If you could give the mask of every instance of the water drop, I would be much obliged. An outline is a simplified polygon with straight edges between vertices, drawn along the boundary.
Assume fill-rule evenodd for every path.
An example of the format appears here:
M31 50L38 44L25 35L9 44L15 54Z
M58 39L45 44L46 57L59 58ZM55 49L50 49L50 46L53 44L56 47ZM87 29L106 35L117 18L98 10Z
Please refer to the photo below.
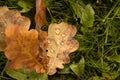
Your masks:
M55 32L58 36L60 33L60 29L58 27L56 30L55 28Z
M54 52L54 50L52 49L49 51Z
M61 44L62 45L65 43L62 41Z
M48 40L49 45L50 44L50 40Z
M57 46L58 45L61 43L57 42Z
M65 34L62 34L62 37L65 37Z

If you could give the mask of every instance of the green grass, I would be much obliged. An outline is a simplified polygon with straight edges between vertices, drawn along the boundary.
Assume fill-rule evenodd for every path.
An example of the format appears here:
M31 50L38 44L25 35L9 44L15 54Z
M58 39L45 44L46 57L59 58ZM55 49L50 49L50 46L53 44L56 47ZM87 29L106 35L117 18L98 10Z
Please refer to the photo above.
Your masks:
M58 22L58 23L62 21L68 22L77 26L78 31L75 37L79 42L80 45L77 51L76 51L70 55L71 59L71 62L68 64L64 66L66 67L62 70L58 70L58 71L55 75L51 76L49 76L49 80L120 80L120 14L120 0L99 0L99 3L96 3L96 0L83 0L85 4L85 5L89 3L90 3L94 10L95 14L94 16L95 16L94 22L92 27L87 27L83 26L80 22L81 18L77 17L74 10L73 9L69 2L69 0L45 0L47 5L47 17L48 23L46 24L50 24L52 22ZM4 55L3 52L0 52L0 76L1 80L14 80L8 76L4 71L7 60ZM85 65L83 72L83 73L80 74L80 77L79 77L71 70L70 65L77 63L81 60L82 57L84 57L85 61L84 65ZM11 9L16 9L20 10L22 8L16 4L17 2L17 0L0 0L0 6L2 6L6 5ZM32 25L34 25L34 21L33 19L35 12L35 4L34 6L30 11L26 13L24 13L22 14L29 17L33 20ZM33 12L32 15L30 12ZM81 0L76 0L79 1Z

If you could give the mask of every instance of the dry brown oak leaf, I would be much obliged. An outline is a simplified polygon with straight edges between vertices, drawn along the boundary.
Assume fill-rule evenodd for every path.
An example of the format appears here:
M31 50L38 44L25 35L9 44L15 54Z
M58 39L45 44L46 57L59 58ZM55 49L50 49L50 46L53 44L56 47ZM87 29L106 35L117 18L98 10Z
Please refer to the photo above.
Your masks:
M3 17L4 13L8 11L8 8L6 7L0 7L0 51L3 51L6 45L4 40L5 36L4 31L5 33L5 24L6 24L2 17Z
M62 22L59 24L54 23L56 24L50 24L48 31L48 52L47 54L50 59L48 66L48 71L46 72L50 75L52 75L56 72L56 68L60 68L61 69L65 67L62 65L70 62L69 55L69 54L77 49L79 45L78 41L73 38L76 33L76 31L77 31L75 26L71 25L67 24L69 23Z
M39 32L39 28L40 30L42 26L45 25L46 21L47 21L46 18L46 5L44 1L45 0L36 0L36 9L35 20L36 24L36 28Z
M23 27L16 25L9 25L9 27L6 27L5 32L6 38L5 38L7 46L5 49L5 55L8 59L9 61L7 65L7 68L12 69L19 69L23 67L27 68L25 69L29 71L35 69L36 72L39 73L45 73L46 71L47 64L44 63L49 61L45 61L47 60L42 58L44 58L41 54L39 50L39 45L38 34L37 30L33 30L32 28L29 32L25 27Z
M0 7L0 51L3 51L6 45L4 41L5 36L4 31L5 33L5 28L10 24L16 24L20 26L25 27L28 29L29 29L30 24L30 20L27 18L23 16L21 16L21 15L18 11L14 10L9 10L5 5L4 7Z
M43 58L42 60L43 60L44 64L45 64L49 63L47 62L48 60L48 58L46 54L47 54L46 51L46 50L48 46L47 37L47 33L46 32L41 30L41 28L44 24L45 26L46 20L46 6L44 0L36 0L36 12L35 17L36 29L38 32L39 37L38 35L39 45L39 49L41 52L41 54ZM47 61L45 60L44 59L47 59ZM45 63L45 61L46 61L46 62Z
M30 23L30 22L29 18L26 17L21 15L19 11L15 10L9 10L5 5L4 7L0 7L0 26L4 26L5 27L10 24L16 24L20 26L25 27L28 29L29 29Z

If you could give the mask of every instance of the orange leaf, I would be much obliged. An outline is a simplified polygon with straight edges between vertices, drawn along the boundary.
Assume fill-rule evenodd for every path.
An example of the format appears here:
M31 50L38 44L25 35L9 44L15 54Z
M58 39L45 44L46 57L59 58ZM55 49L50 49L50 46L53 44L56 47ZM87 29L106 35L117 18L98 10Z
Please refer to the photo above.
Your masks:
M5 23L2 17L5 12L9 10L8 9L7 7L0 7L0 51L3 51L5 47L5 45L6 45L4 40L5 36L4 34L5 28Z
M35 16L36 28L38 32L39 48L41 49L39 49L41 52L41 54L43 58L44 66L47 66L49 60L46 52L48 46L47 39L47 33L46 32L41 30L41 28L44 24L45 26L46 20L46 6L43 0L36 0L36 12Z
M38 38L39 42L38 46L39 44L39 52L41 53L39 53L41 56L40 55L42 64L46 69L47 67L48 62L49 64L49 59L47 55L47 51L46 51L48 46L47 37L47 33L44 31L43 31L40 29L38 33Z
M43 0L36 0L36 12L35 16L36 28L38 31L44 24L45 26L46 20L46 6Z
M18 11L14 10L10 10L6 7L0 7L0 51L3 51L5 47L5 45L6 45L4 41L5 33L4 35L5 29L9 24L16 24L20 26L25 27L28 29L29 29L30 24L30 20L27 18L23 16L21 16L21 15Z
M61 69L65 67L62 65L70 62L69 55L69 54L77 49L79 45L78 41L73 38L76 33L76 31L77 31L75 26L67 24L68 23L62 22L59 24L52 24L49 26L48 33L48 44L49 42L48 47L48 52L47 54L50 59L48 66L48 73L49 75L53 75L56 71L56 68L60 68Z
M30 70L35 69L37 73L44 73L46 70L45 62L42 61L46 59L42 59L45 57L42 57L41 52L39 52L39 47L38 42L39 44L38 37L38 33L37 31L32 29L33 30L28 31L25 27L23 27L16 25L9 25L6 29L5 31L6 39L5 38L7 46L5 49L5 54L8 59L9 59L9 63L8 63L7 67L11 69L18 69L24 67L28 70Z

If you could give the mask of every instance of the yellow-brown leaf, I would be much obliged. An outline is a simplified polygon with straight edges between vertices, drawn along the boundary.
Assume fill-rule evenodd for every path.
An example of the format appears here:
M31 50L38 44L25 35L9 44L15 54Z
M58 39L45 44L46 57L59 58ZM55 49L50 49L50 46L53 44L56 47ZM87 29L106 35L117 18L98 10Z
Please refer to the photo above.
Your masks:
M71 25L67 24L69 23L61 22L60 24L56 24L55 22L55 24L51 24L49 27L48 32L48 44L49 42L48 47L48 52L47 54L50 59L48 66L48 73L49 75L53 75L56 71L56 68L60 68L61 69L65 67L62 65L70 62L69 55L69 54L77 49L79 45L78 41L73 38L76 33L76 31L77 31L75 26Z

